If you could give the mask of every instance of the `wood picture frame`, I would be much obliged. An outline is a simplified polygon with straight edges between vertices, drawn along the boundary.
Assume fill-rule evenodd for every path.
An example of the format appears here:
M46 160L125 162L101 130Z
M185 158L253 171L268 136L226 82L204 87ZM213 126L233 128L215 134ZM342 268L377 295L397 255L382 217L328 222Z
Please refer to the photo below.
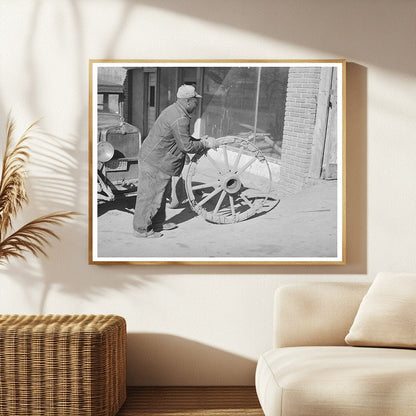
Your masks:
M90 60L89 121L89 264L340 264L346 263L345 242L345 173L345 121L346 61L329 60ZM134 237L133 222L137 191L140 163L138 156L149 134L154 136L158 118L168 106L175 105L177 90L182 85L190 85L202 96L196 109L191 115L189 126L192 141L203 141L207 136L216 139L217 148L187 154L184 167L179 176L174 176L164 197L167 201L166 220L177 224L178 228L163 231L161 238L138 238ZM165 165L153 162L153 167L164 171Z

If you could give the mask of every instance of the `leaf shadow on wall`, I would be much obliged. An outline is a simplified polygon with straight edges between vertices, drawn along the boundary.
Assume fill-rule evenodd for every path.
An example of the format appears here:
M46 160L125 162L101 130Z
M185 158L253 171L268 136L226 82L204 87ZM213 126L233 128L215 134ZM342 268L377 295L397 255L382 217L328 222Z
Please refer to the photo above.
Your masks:
M167 1L161 0L125 0L127 4L144 5L157 9L167 10L176 14L214 23L226 27L261 35L266 38L288 43L290 45L302 46L341 58L347 56L354 56L354 59L387 69L414 74L414 56L410 53L403 53L403 40L401 31L396 29L401 25L414 26L414 3L410 1L397 3L397 7L393 7L390 0L378 1L376 9L373 1L349 2L338 0L297 0L293 1L279 0L259 0L255 2L242 2L238 0L230 0L225 3L221 0L197 0L190 2L186 0ZM296 58L304 60L305 56L287 56L282 59ZM317 59L325 57L317 55ZM180 28L176 30L180 33Z
M156 282L156 278L152 277L150 282L145 273L139 274L125 266L90 266L93 271L90 275L86 269L88 262L88 217L85 212L88 200L88 165L87 161L88 133L88 100L78 99L76 116L71 127L72 134L65 136L61 133L52 134L40 129L36 135L36 140L30 142L31 152L31 162L29 166L29 177L27 181L30 203L19 215L19 220L25 222L43 214L61 210L82 211L82 215L54 230L60 237L61 241L51 240L51 246L46 249L49 258L36 258L28 254L27 261L13 261L0 271L18 283L23 294L20 305L16 303L16 313L21 313L21 304L27 305L26 309L32 313L36 310L40 313L70 313L74 311L70 304L55 305L52 310L48 303L49 295L57 291L74 296L75 301L89 300L109 289L119 292L131 287L136 289ZM44 30L40 24L44 15L52 10L47 2L35 1L29 6L31 10L26 48L24 53L25 65L25 105L29 111L30 122L45 115L42 125L50 124L50 114L44 114L44 101L42 96L46 71L56 70L55 66L51 67L51 62L40 59L37 46ZM69 0L61 4L59 8L52 9L58 26L59 19L63 19L74 28L74 40L77 46L75 57L69 61L72 69L70 80L62 80L62 91L56 91L57 99L62 100L69 88L72 93L78 97L85 97L88 90L88 73L85 66L85 32L81 7L79 1ZM118 36L122 34L121 26L128 15L130 3L125 12L117 34L111 37L114 46L109 45L109 55L117 43ZM9 110L0 99L0 119L5 121ZM60 74L55 72L53 80L63 78ZM109 304L108 313L117 313ZM59 31L57 36L65 36L66 31ZM77 310L81 313L85 312L81 305Z
M13 260L5 268L8 276L19 283L26 298L25 302L31 306L29 310L37 309L39 313L74 313L71 304L65 306L55 305L52 310L48 304L48 296L52 290L75 296L78 302L93 298L108 290L122 291L128 288L145 287L149 282L145 275L138 275L130 270L126 273L126 266L89 266L95 269L91 274L84 272L88 261L88 217L84 213L74 219L53 228L61 240L50 239L50 246L46 247L47 258L41 257L35 258L29 252L26 257L27 262ZM76 180L76 174L70 174L78 169L77 152L72 138L58 137L38 129L29 143L31 150L31 158L28 166L29 174L27 181L30 203L21 212L19 220L24 222L53 211L76 210L74 203L78 194L87 192ZM105 312L117 314L117 305L109 304ZM81 305L78 313L85 313ZM39 286L41 290L32 290ZM152 279L154 284L157 279Z
M127 375L128 385L145 385L149 386L166 385L241 385L243 379L246 385L254 385L254 377L256 361L198 342L181 337L168 334L146 333L129 333L127 337Z
M51 246L46 249L49 258L36 258L28 254L27 261L13 261L2 270L13 280L19 282L25 298L20 301L29 305L27 309L31 311L36 310L40 313L55 313L48 308L48 297L52 289L68 294L74 294L77 299L90 299L108 289L122 290L126 287L139 287L145 285L145 279L134 274L121 272L121 268L100 268L100 273L86 273L85 268L88 262L88 254L87 215L83 214L74 220L54 228L62 241L51 240ZM31 153L31 162L29 166L29 177L27 181L30 203L19 215L19 220L28 221L43 214L63 210L79 211L86 207L88 188L88 164L83 162L87 160L88 126L88 100L79 100L77 116L72 127L74 132L71 136L55 135L42 130L36 132L36 140L30 141ZM43 29L40 25L42 15L50 10L46 2L36 1L30 5L31 11L25 54L26 105L33 118L30 122L44 115L45 117L41 124L48 124L50 115L43 113L42 91L43 73L57 69L39 58L36 46ZM57 18L63 18L71 23L77 46L75 59L71 63L74 67L69 84L63 79L62 88L63 96L57 91L57 99L63 99L67 86L79 97L86 96L88 84L87 72L85 68L85 36L79 2L71 0L60 5ZM0 102L1 119L6 120L7 111L4 103ZM59 30L58 35L62 36L66 33ZM19 313L19 305L16 305L16 313ZM39 286L42 290L32 290ZM59 310L62 314L67 311Z
M313 7L302 1L289 4L280 1L273 3L261 1L255 5L245 4L233 0L224 7L222 3L216 8L205 2L198 1L191 3L183 1L168 2L141 0L125 0L122 16L103 57L114 58L118 41L122 37L132 12L137 5L144 4L165 9L234 27L275 39L312 47L331 53L348 53L351 47L351 30L347 30L357 16L342 19L345 30L340 31L336 20L330 18L342 16L343 3L318 0L319 7ZM256 266L238 265L232 266L232 272L239 275L268 274L320 274L324 273L339 274L365 273L367 268L366 243L367 118L367 73L365 67L352 63L347 64L347 140L348 144L347 161L347 266L341 266ZM74 225L61 227L57 230L63 241L55 244L48 252L51 259L57 261L42 260L45 293L40 304L40 311L44 310L48 289L56 284L61 290L87 297L109 287L116 289L124 286L145 284L157 274L167 274L187 275L230 274L229 266L147 266L144 274L130 266L100 266L100 278L90 277L85 271L88 249L86 228L87 216L77 219ZM55 137L55 145L63 156L60 161L53 154L41 167L50 171L42 177L32 177L30 183L33 188L31 209L38 213L55 206L59 209L75 209L86 206L87 180L78 178L88 178L87 150L88 103L80 99L77 120L74 126L74 137ZM87 81L85 65L85 30L82 23L82 12L79 1L65 2L67 12L66 17L76 29L77 57L73 64L74 70L70 85L80 97L85 96L87 89ZM43 2L37 1L34 5L30 34L27 40L27 67L29 108L36 119L43 112L38 98L40 94L38 78L42 68L34 48L38 26L38 16L43 6ZM382 65L396 65L397 69L405 71L407 67L401 54L397 59L385 58L385 52L378 54L378 48L370 48L372 53L361 56L363 60ZM324 16L318 16L326 4L327 25L318 26L314 36L304 36L314 16L318 22ZM274 9L277 21L273 26L262 23L269 21ZM365 42L381 42L367 33ZM25 287L30 283L30 278L24 278L21 283ZM256 14L246 13L246 8L255 9ZM337 36L330 37L331 28L336 31ZM355 37L362 43L363 39L358 33ZM368 31L369 25L362 25L363 30ZM4 105L0 104L0 110L4 112ZM79 251L85 254L74 257ZM21 266L18 274L24 275ZM370 25L371 30L380 30ZM32 158L43 156L39 153ZM351 162L353 169L348 168ZM24 273L30 274L28 269Z

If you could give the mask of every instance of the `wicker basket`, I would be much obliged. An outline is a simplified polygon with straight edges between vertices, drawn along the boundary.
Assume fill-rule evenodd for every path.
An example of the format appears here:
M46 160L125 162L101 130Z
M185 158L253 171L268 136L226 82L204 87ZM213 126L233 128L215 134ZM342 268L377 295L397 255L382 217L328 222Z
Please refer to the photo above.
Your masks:
M59 415L76 416L114 416L118 411L126 399L126 323L122 317L111 315L46 315L42 316L0 315L0 415L15 416L55 416Z

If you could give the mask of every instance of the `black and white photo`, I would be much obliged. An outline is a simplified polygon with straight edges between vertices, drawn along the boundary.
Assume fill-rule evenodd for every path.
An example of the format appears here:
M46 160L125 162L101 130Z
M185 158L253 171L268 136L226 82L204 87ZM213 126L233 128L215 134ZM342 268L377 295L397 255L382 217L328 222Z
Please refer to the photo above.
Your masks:
M345 264L345 60L292 61L114 61L90 60L90 263L185 264Z

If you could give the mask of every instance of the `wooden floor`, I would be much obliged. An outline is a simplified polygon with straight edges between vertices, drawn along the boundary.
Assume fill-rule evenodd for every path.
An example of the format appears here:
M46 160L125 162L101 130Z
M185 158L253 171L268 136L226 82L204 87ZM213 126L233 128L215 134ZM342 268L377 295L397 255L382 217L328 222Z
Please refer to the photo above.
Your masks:
M254 387L128 387L127 394L127 400L117 416L136 416L140 415L155 416L238 416L264 416L259 404Z

